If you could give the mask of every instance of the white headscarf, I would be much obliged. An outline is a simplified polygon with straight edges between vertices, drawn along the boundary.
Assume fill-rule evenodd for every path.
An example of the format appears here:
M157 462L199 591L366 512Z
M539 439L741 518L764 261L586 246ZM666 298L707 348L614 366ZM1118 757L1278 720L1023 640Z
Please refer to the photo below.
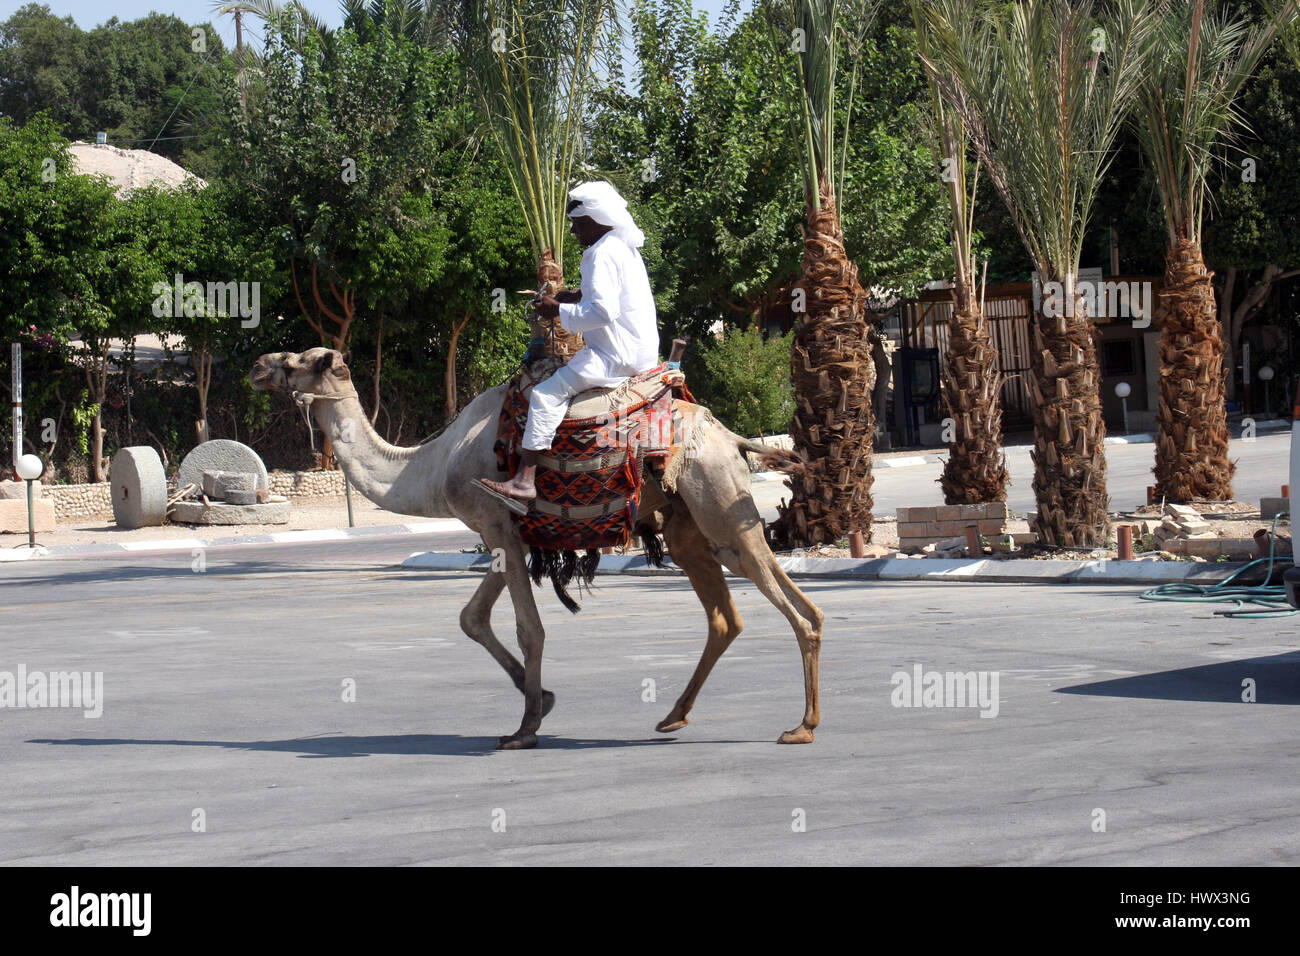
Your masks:
M635 250L642 246L645 240L644 234L636 225L627 208L627 201L606 181L590 181L577 186L569 192L569 199L578 201L579 205L568 213L569 218L588 216L598 223L612 227L612 232Z

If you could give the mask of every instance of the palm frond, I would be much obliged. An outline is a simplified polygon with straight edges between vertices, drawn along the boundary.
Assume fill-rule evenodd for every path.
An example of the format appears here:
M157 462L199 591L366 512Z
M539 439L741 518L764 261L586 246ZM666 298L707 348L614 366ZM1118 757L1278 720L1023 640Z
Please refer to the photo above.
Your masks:
M1046 278L1077 274L1084 233L1102 177L1112 157L1111 148L1141 79L1156 18L1147 0L1114 0L1097 16L1090 0L1031 0L1010 4L971 0L920 0L929 38L922 58L945 99L960 116L1039 273Z
M805 192L814 208L820 208L820 184L827 183L833 196L843 173L849 123L863 43L880 5L880 0L762 0L773 51L780 69L792 70L800 93L799 104L804 154ZM851 71L850 94L842 138L838 167L836 161L837 84L841 53L847 51Z
M585 156L586 98L611 55L617 55L615 0L464 0L455 33L466 68L505 164L530 235L534 252L539 258L547 248L559 260L568 226L565 211L574 173Z
M1153 32L1150 64L1141 83L1133 116L1133 126L1147 158L1152 165L1165 210L1166 227L1170 241L1188 239L1199 244L1203 210L1215 148L1244 129L1245 122L1236 104L1241 90L1279 30L1297 19L1297 0L1283 1L1262 24L1254 25L1247 19L1202 0L1192 0L1167 7Z

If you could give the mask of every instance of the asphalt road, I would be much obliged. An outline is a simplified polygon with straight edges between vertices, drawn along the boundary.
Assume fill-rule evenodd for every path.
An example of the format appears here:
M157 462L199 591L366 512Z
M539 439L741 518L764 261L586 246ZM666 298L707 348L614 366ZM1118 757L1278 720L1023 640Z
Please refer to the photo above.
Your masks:
M283 546L270 558L251 546L208 555L205 572L192 572L189 555L12 564L0 573L0 670L103 672L103 716L87 719L79 708L0 709L0 864L405 864L434 863L1296 864L1300 859L1295 790L1300 770L1291 706L1300 705L1298 620L1225 621L1205 607L1147 603L1125 588L818 583L802 585L827 614L823 663L823 724L813 745L781 748L772 741L800 719L802 694L798 653L788 626L751 587L734 587L748 626L706 685L689 726L667 738L652 731L682 687L702 646L703 614L681 578L604 578L575 618L539 591L548 634L544 683L559 696L534 752L493 752L496 737L516 729L523 701L488 655L458 632L457 615L479 578L346 562L315 559L316 547ZM891 678L918 665L925 671L998 673L995 718L968 707L893 707ZM512 645L509 608L496 614L498 633ZM1258 702L1241 702L1246 679L1254 681ZM347 681L355 681L355 702L343 702ZM641 699L652 679L658 701Z

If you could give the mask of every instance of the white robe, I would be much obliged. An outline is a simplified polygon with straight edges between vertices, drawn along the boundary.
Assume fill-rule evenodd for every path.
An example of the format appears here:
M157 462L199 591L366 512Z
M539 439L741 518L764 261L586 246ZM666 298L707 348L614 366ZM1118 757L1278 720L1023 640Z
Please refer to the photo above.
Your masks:
M560 324L566 331L584 335L585 346L547 380L532 389L528 421L522 441L522 448L541 451L550 448L556 431L567 410L569 399L580 391L598 387L612 387L658 364L659 338L655 305L648 276L640 252L612 233L607 233L585 250L581 262L581 301L559 305Z

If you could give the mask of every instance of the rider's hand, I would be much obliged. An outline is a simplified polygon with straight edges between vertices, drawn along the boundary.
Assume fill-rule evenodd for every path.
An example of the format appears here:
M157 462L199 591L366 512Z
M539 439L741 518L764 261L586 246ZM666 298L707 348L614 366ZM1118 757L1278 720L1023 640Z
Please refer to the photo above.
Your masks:
M536 306L536 313L543 318L550 319L558 318L560 301L551 296L547 295L542 297Z
M581 290L566 290L557 293L554 297L557 302L564 304L575 304L581 301Z

